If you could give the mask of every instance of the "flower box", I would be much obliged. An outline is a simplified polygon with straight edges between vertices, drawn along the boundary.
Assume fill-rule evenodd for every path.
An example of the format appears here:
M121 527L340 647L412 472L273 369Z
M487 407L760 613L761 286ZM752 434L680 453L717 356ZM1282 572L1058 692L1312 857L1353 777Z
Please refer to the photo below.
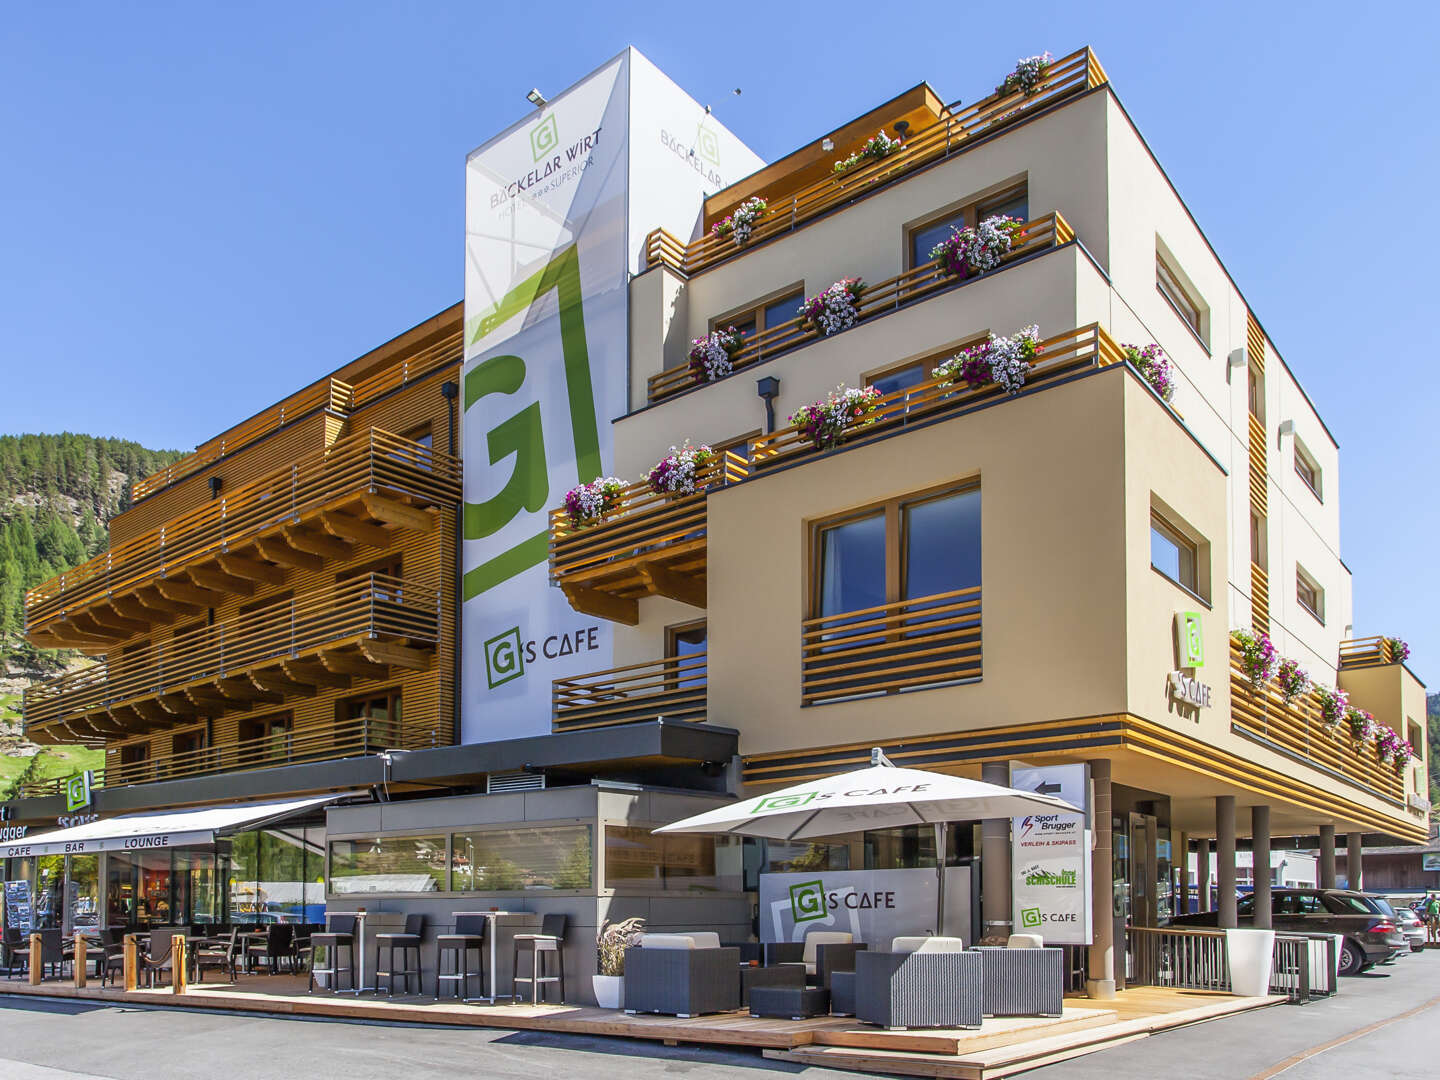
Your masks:
M755 225L768 209L768 202L762 198L756 196L744 200L734 212L712 226L711 234L720 239L729 238L739 247L743 247L750 239Z
M718 453L706 444L693 448L687 440L682 448L671 447L670 453L659 461L647 474L648 483L656 494L681 496L695 494L697 490L697 474L718 459Z
M624 481L614 477L603 477L595 480L577 485L566 493L564 503L572 527L579 529L596 525L617 508L627 486Z
M688 356L691 373L696 382L710 382L730 375L733 370L733 359L743 346L744 335L734 327L730 326L693 340Z
M799 429L817 449L828 449L837 445L853 429L865 426L873 422L873 414L883 395L875 387L857 388L842 386L830 394L828 398L804 407L788 417L789 424Z
M838 333L855 325L859 319L858 304L866 288L865 284L859 277L847 277L838 281L819 294L806 298L799 308L798 313L804 323L825 336Z
M1028 96L1038 93L1054 58L1048 51L1041 54L1019 59L1015 67L995 89L998 94L1007 95L1018 91Z
M931 259L940 263L944 272L962 279L987 272L996 268L1013 248L1025 242L1024 222L1006 215L994 215L983 220L975 226L952 230L951 236L935 245L930 252Z
M1031 366L1044 349L1039 342L1038 325L1030 325L1007 337L991 334L988 341L966 348L932 370L932 377L949 382L963 381L975 389L994 383L1014 395L1023 387Z
M881 160L902 149L904 144L899 140L891 138L882 130L869 140L858 150L843 159L836 161L833 167L834 174L842 174L858 166Z

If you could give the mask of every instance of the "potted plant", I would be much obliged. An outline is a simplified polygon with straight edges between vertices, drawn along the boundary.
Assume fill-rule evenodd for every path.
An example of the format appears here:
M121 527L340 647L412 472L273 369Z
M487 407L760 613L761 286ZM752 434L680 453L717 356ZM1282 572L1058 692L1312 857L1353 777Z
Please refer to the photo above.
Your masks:
M931 259L939 262L943 271L963 279L995 269L1015 246L1025 241L1024 223L1018 219L1007 215L994 215L979 222L976 226L959 229L952 228L951 236L935 245L930 252Z
M1125 344L1121 346L1126 358L1140 373L1162 399L1168 403L1173 397L1175 388L1171 372L1171 362L1158 344L1152 343L1142 348L1133 344Z
M723 329L717 329L701 338L694 339L688 355L690 368L693 378L698 382L710 382L727 376L733 372L733 359L743 346L743 333L731 325Z
M1042 54L1019 59L1013 71L1005 76L1004 80L996 88L997 94L1006 95L1018 91L1030 97L1039 91L1040 85L1047 75L1054 58L1048 51Z
M789 424L800 429L817 449L825 450L836 446L850 429L864 426L873 422L873 414L883 395L875 387L857 388L840 386L826 399L803 407L788 418Z
M603 477L576 486L565 493L564 504L572 527L579 529L594 525L616 509L627 485L620 479L613 477Z
M859 149L845 158L835 162L833 168L834 174L842 174L859 165L874 161L878 161L904 148L901 140L890 138L882 129Z
M1014 395L1023 387L1030 367L1043 350L1038 337L1038 325L1032 324L1007 337L991 334L987 341L963 350L933 369L932 377L952 383L962 379L974 389L994 382Z
M1321 719L1328 733L1333 737L1338 737L1349 707L1347 691L1323 686L1316 686L1315 691L1318 701Z
M1261 691L1274 679L1278 666L1278 654L1267 634L1263 633L1256 634L1244 629L1237 629L1232 632L1232 637L1241 650L1241 668L1254 690Z
M1296 699L1309 692L1314 685L1309 675L1298 662L1289 658L1280 660L1274 682L1281 693L1284 704L1288 706Z
M1382 637L1382 643L1388 648L1392 662L1405 662L1410 654L1410 647L1404 640L1397 637Z
M601 1008L618 1009L623 1005L623 980L626 949L637 943L645 924L644 918L633 917L614 923L605 921L597 938L597 974L592 977L592 985L597 1002Z
M693 495L697 490L697 474L717 459L717 453L707 445L693 448L687 439L682 448L671 447L668 455L660 460L646 475L652 491L660 495Z
M1378 733L1377 725L1372 714L1353 705L1346 708L1346 719L1349 725L1352 738L1357 747L1376 740Z
M750 239L755 225L768 209L768 202L756 195L745 200L729 215L713 225L711 231L714 236L721 239L731 238L737 247L743 247Z
M838 281L819 294L806 298L799 308L798 313L804 322L823 335L829 336L854 326L859 319L858 304L866 288L865 284L859 277L847 277Z

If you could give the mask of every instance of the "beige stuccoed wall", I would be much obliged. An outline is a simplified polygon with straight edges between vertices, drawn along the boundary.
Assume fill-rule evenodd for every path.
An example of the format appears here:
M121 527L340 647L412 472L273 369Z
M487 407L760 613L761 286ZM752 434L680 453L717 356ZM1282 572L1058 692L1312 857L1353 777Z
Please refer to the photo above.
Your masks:
M1351 704L1371 712L1379 722L1388 724L1404 738L1408 738L1410 723L1417 725L1422 739L1416 748L1421 754L1421 761L1428 761L1425 686L1402 664L1346 669L1340 673L1339 684L1349 695ZM1421 771L1412 767L1407 770L1407 793L1428 795L1428 780Z

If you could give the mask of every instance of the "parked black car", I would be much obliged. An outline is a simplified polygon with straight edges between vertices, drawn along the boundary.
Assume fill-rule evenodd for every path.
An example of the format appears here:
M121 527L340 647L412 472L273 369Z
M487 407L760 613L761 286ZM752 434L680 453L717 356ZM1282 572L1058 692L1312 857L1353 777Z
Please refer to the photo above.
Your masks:
M1408 950L1408 943L1388 904L1381 898L1350 890L1333 890L1277 888L1272 891L1272 927L1277 930L1299 933L1325 933L1342 935L1344 940L1340 960L1340 975L1353 975ZM1175 926L1218 926L1218 912L1210 911L1180 916L1170 921ZM1253 925L1254 896L1244 896L1237 901L1238 922L1242 926Z

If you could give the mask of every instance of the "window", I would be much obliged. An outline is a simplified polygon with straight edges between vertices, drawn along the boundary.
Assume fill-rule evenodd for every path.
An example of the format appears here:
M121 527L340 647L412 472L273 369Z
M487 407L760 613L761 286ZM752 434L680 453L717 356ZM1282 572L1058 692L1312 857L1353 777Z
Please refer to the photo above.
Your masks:
M934 365L916 361L867 377L867 385L879 390L881 394L887 395L907 389L927 380Z
M151 755L151 748L148 740L124 745L120 749L120 759L122 766L139 765L149 760Z
M964 228L973 223L973 208L962 208L934 221L914 227L909 232L908 250L909 268L919 267L931 262L931 253L935 246L950 237L953 232Z
M190 772L204 765L200 754L207 746L207 733L203 727L175 734L171 738L171 752L173 760L170 771L175 772Z
M1157 252L1156 265L1156 276L1157 288L1191 329L1203 342L1205 338L1203 322L1204 309L1184 283L1184 279L1164 255Z
M1162 574L1192 593L1199 595L1198 569L1199 565L1198 545L1192 541L1158 514L1152 512L1151 525L1151 566Z
M1302 569L1297 566L1296 581L1296 593L1298 604L1323 624L1324 620L1324 593L1322 588Z
M569 889L589 890L593 882L592 830L588 825L558 827L514 828L453 834L451 838L451 890L484 892Z
M329 845L329 889L334 894L378 893L421 893L439 891L446 874L447 865L446 836L378 837L368 839L331 841Z
M747 341L753 340L756 336L790 321L798 318L798 310L804 298L803 287L786 291L780 296L760 302L753 306L725 316L711 320L710 330L732 326L743 334ZM767 339L767 347L773 347L777 341L790 337L788 333L779 338L773 335ZM798 326L794 332L799 333Z
M1266 529L1266 518L1252 510L1250 514L1250 560L1262 569L1268 569L1268 547Z
M809 841L786 841L771 839L764 841L764 871L773 873L780 872L838 871L850 869L850 848L845 842L833 843L821 840Z
M346 735L363 735L367 743L393 745L398 743L402 718L402 692L397 689L376 695L343 700L337 703L336 710L337 725L342 727Z
M907 268L913 269L931 262L931 252L936 245L949 238L953 231L976 225L980 221L992 216L1005 215L1025 221L1029 218L1027 182L1022 182L985 198L956 208L952 208L909 227L906 236Z
M288 712L259 718L244 718L239 721L237 731L240 748L237 756L241 764L251 764L288 758L290 750L290 738L293 727L293 718Z
M705 685L705 656L707 648L707 625L704 619L666 628L666 657L679 658L673 669L667 669L666 688L700 687Z
M1247 369L1247 400L1248 410L1251 415L1263 423L1265 418L1264 397L1264 379L1263 372L1252 362Z
M1297 438L1294 447L1294 465L1296 473L1317 498L1322 498L1321 473L1318 465Z
M696 835L654 835L650 827L607 825L605 829L605 887L669 891L739 891L742 887L742 845L739 837Z

